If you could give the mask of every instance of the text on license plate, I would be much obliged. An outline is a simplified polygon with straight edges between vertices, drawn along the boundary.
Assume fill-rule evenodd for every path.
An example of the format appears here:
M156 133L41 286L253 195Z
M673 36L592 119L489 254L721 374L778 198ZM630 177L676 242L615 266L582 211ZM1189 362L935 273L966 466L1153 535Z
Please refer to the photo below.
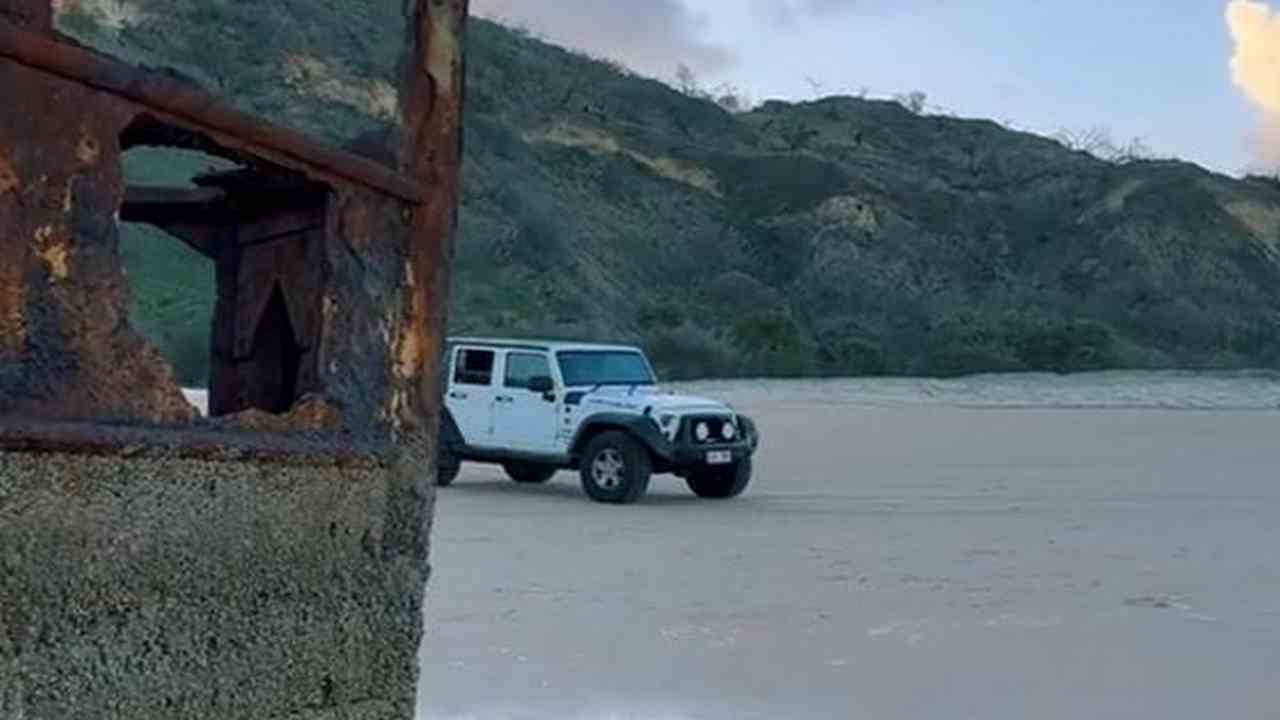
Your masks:
M732 463L732 453L728 451L711 451L706 454L706 463L710 465L726 465Z

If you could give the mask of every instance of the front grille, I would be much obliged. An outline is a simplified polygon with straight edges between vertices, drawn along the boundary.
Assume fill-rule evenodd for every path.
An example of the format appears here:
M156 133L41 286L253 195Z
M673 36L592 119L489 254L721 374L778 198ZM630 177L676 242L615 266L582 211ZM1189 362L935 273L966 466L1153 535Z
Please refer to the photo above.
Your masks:
M723 434L725 426L733 424L731 418L720 416L695 416L687 419L684 431L692 444L699 445L712 445L723 444L731 441L726 439ZM705 439L699 439L697 429L700 424L706 424L708 431ZM738 440L738 433L734 432L733 440Z

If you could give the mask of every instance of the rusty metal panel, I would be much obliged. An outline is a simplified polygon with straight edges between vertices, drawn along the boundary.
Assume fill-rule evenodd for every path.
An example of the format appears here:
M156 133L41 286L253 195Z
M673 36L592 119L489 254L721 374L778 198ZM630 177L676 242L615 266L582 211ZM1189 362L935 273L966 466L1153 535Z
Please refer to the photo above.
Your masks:
M0 58L0 89L24 100L0 115L0 152L7 191L0 194L0 288L0 322L4 327L1 353L11 358L0 372L0 413L26 413L37 417L143 421L162 424L190 422L194 414L177 389L167 363L124 323L127 292L116 246L119 233L113 216L124 193L116 136L129 119L132 109L85 87L64 82Z
M103 91L154 112L158 120L201 133L208 145L229 153L269 159L284 167L300 169L318 180L336 179L369 186L413 203L424 195L424 187L407 179L386 164L335 149L332 145L285 127L279 127L229 105L220 97L198 86L155 71L146 71L119 61L57 41L45 35L12 24L0 14L0 56Z

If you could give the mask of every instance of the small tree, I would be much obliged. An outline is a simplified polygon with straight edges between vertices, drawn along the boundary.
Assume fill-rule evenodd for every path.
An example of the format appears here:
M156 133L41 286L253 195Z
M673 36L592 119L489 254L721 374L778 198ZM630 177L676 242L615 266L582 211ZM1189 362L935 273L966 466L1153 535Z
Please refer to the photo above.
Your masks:
M1117 147L1111 138L1109 131L1104 128L1095 127L1082 131L1062 130L1054 135L1053 139L1072 151L1083 152L1106 160L1117 153Z
M1114 162L1125 164L1136 162L1148 161L1155 158L1155 154L1145 142L1140 138L1135 138L1126 145L1118 150L1111 159Z
M914 114L919 115L923 113L927 107L928 96L925 92L917 90L908 93L896 95L894 100Z
M698 85L698 76L695 76L694 70L684 63L681 63L676 66L676 89L686 95L693 96L698 95L701 89Z
M723 109L731 113L746 112L752 108L753 103L749 97L736 86L729 83L723 83L712 93L714 102Z
M744 112L751 109L752 104L748 97L737 87L729 83L724 83L712 90L707 90L702 86L695 73L688 65L682 63L677 66L675 77L675 87L680 93L692 98L713 102L725 110L732 113Z
M1097 127L1084 131L1060 131L1051 137L1070 150L1086 153L1106 162L1121 164L1151 160L1156 156L1141 138L1135 138L1125 145L1119 145L1112 140L1110 134L1106 129Z

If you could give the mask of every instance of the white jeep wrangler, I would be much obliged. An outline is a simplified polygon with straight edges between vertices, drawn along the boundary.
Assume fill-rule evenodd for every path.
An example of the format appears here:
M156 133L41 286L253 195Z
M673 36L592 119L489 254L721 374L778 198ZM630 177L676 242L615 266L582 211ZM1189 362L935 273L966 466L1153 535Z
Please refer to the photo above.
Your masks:
M579 470L585 493L596 502L623 504L635 502L645 494L652 473L671 473L683 478L697 496L722 499L739 496L749 484L758 437L754 423L719 401L659 391L654 372L645 355L635 347L576 343L454 338L446 343L444 406L441 416L436 484L449 485L455 480L463 461L499 464L516 483L546 483L559 469Z

